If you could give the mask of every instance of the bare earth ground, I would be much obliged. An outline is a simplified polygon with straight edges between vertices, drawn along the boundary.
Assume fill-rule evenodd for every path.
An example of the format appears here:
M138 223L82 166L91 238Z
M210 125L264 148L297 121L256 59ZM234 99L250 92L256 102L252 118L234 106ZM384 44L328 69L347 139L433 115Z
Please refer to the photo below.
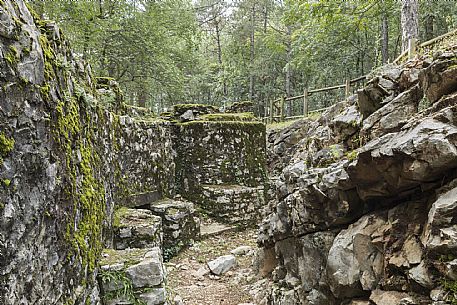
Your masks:
M252 271L253 250L248 255L236 256L237 266L232 269L220 277L208 273L202 276L202 271L207 269L206 263L222 255L229 255L230 251L240 246L250 246L255 250L256 229L247 229L244 231L230 231L207 237L202 240L197 242L191 247L181 252L168 263L166 263L168 275L168 285L171 289L172 294L176 294L182 297L185 305L236 305L244 303L252 303L252 298L248 293L250 284L256 281Z

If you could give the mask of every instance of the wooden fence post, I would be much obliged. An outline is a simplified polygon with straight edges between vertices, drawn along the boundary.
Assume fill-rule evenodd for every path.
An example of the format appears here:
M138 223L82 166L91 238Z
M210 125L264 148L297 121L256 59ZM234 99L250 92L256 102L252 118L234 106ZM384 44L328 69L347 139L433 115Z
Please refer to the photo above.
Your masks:
M348 98L350 94L350 80L348 79L346 79L345 86L345 98Z
M284 121L285 115L284 111L285 103L285 97L282 97L280 103L280 120L281 122Z
M410 38L408 42L408 59L412 59L416 54L416 49L417 39L415 38Z
M308 116L308 88L306 88L304 89L303 98L303 116L306 117Z
M272 100L274 99L270 100L270 114L269 112L270 119L269 117L270 124L273 123L274 109L274 100Z

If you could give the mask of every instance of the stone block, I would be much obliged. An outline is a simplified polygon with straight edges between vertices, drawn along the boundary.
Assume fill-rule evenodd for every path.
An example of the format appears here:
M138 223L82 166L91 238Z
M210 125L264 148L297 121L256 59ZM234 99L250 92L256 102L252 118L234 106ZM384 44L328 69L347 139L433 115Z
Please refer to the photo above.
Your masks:
M140 209L131 209L123 207L117 210L114 215L114 248L120 250L128 248L149 248L159 246L162 244L162 221L160 217L154 215L151 211Z
M197 215L193 203L188 201L169 199L165 199L152 204L149 207L152 213L162 218L162 222L164 237L164 248L165 254L173 254L181 249L181 248L192 244L194 240L200 239L200 221Z
M165 290L164 286L165 280L165 271L161 251L159 247L145 249L132 249L122 250L104 249L103 257L100 262L101 270L98 275L98 279L101 287L101 294L104 300L105 304L115 305L132 304L138 301L143 301L145 304L152 305L164 304L165 300Z

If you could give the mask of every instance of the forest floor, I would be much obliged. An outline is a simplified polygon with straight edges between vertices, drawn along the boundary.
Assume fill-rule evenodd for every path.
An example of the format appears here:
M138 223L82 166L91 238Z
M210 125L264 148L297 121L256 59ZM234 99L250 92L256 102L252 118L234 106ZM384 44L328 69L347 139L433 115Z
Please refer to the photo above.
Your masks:
M182 299L185 305L226 305L253 304L251 296L249 294L249 287L256 279L252 270L254 251L256 248L256 229L248 229L241 231L227 231L219 234L206 237L196 243L191 247L182 251L176 256L166 263L168 275L168 286L171 290L173 295L179 295ZM236 256L236 266L231 269L226 273L220 276L211 275L206 263L223 255L230 255L232 250L240 246L250 246L253 250L244 255Z

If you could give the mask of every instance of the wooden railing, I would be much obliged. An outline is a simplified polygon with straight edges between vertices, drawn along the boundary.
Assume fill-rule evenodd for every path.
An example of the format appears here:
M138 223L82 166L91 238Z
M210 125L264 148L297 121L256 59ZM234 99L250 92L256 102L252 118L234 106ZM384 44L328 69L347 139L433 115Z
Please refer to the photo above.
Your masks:
M351 92L351 86L367 79L367 75L350 80L346 80L345 84L322 88L309 90L306 87L302 95L287 97L282 97L275 100L271 100L266 108L266 113L262 120L265 123L281 122L282 121L306 117L313 113L322 112L329 108L329 107L322 108L309 111L309 96L314 93L331 91L345 88L345 97L347 98ZM420 52L427 50L427 48L432 49L432 46L454 35L457 36L457 29L432 39L418 45L417 40L413 38L409 40L408 49L399 55L393 62L394 64L398 64L405 60L413 59L419 51ZM293 116L285 116L285 108L286 102L290 102L302 99L303 103L303 112L301 115Z
M328 107L321 108L309 111L309 98L312 94L320 92L325 92L340 89L345 89L345 96L348 97L351 92L351 86L357 83L366 79L366 76L362 76L351 80L346 80L345 84L322 88L309 90L306 87L304 90L304 94L290 97L282 97L275 100L271 100L268 108L267 115L262 119L266 123L280 122L282 121L301 118L302 117L306 117L312 113L321 112L325 111ZM303 103L303 114L295 116L285 116L285 106L286 102L290 102L302 99Z

